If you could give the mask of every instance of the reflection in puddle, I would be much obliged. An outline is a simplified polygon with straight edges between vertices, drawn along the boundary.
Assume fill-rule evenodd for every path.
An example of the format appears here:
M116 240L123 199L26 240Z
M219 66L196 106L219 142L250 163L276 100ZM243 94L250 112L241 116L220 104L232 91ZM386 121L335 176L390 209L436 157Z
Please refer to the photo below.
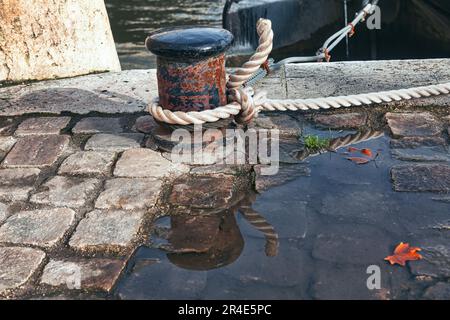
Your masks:
M435 195L428 193L394 192L390 168L405 163L391 155L391 139L381 131L370 130L356 133L335 131L329 149L317 153L295 152L295 158L302 160L301 165L307 167L312 174L292 177L293 174L282 175L284 168L297 168L298 164L282 164L277 185L258 195L250 194L230 207L214 211L209 205L214 196L203 199L181 199L186 206L192 202L210 209L192 211L188 214L174 214L157 220L149 244L136 252L128 272L117 286L116 294L121 298L178 299L398 299L422 297L426 289L434 284L434 279L426 274L437 274L441 280L450 277L444 243L450 240L442 227L448 225L448 203L434 201ZM425 261L416 262L407 268L391 267L383 260L401 240L435 251L433 265ZM381 150L376 165L358 166L344 158L337 150L349 146ZM367 268L370 264L380 266L382 289L372 291L367 288ZM205 186L202 190L217 190L212 187L222 181L222 185L233 186L221 178L210 183L200 179ZM313 127L306 127L305 132L324 136L329 135L330 131L320 131ZM196 198L202 194L190 191ZM215 200L224 200L223 195Z
M153 246L166 251L168 260L178 267L190 270L209 270L229 265L239 258L244 248L244 240L235 216L241 212L243 218L266 238L265 251L267 256L272 257L277 255L278 243L278 236L272 225L260 214L252 208L252 202L256 199L255 195L250 195L234 207L219 213L210 214L206 213L183 215L175 215L170 217L170 228L163 228L157 220L155 231L151 239Z

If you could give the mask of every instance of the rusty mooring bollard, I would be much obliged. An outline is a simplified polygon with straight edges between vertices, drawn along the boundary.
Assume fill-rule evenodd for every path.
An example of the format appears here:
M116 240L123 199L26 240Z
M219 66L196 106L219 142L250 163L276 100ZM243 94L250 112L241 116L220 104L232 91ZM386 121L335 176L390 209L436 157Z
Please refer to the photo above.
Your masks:
M157 71L159 98L161 106L172 111L200 111L217 108L227 103L226 88L225 52L233 42L233 36L228 30L208 27L198 27L191 26L175 28L161 29L149 35L146 41L146 48L157 56Z

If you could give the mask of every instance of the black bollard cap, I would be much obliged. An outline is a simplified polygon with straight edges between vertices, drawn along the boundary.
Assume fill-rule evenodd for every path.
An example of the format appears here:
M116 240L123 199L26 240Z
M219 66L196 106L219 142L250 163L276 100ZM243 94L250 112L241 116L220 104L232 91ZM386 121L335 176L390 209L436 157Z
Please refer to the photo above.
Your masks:
M202 59L217 55L223 52L229 48L233 41L233 35L228 31L223 29L199 26L188 26L184 27L180 27L160 29L150 34L147 38L145 43L148 50L156 55L168 58L173 58L178 59L182 58L197 59Z

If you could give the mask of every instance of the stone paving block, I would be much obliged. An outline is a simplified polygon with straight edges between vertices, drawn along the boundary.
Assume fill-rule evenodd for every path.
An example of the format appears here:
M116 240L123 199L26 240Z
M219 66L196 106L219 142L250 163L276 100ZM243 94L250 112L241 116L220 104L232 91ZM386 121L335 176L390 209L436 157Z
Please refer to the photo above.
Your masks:
M57 135L69 124L71 117L39 117L37 118L31 118L24 121L19 125L15 132L15 136L40 135Z
M61 165L58 172L59 174L78 175L99 175L104 176L110 174L112 165L113 165L116 153L114 152L81 151L76 153L69 156Z
M391 170L391 176L393 181L394 191L413 192L450 192L450 166L445 164L412 164L410 165L404 165L394 166Z
M444 235L443 237L428 237L415 240L419 243L422 250L421 253L423 259L412 264L410 266L411 273L416 276L423 276L438 279L450 278L450 245L447 237L445 237L445 233L448 233L449 225L443 226L436 226L435 229L442 228L440 232Z
M6 136L4 137L0 136L0 162L4 157L4 156L9 152L16 142L16 140L15 138L10 136Z
M2 165L5 167L45 167L50 166L55 163L62 152L68 145L71 137L64 135L48 135L46 136L30 136L19 139L3 161Z
M189 172L189 166L179 163L174 163L167 159L162 157L160 153L149 149L140 148L138 149L131 149L124 152L115 167L114 175L120 177L128 177L145 178L149 177L158 178L163 177L169 174L173 174L178 175Z
M45 253L43 251L35 249L19 247L0 247L0 294L4 294L9 290L18 288L27 282L43 261L45 257Z
M433 147L420 147L412 149L395 149L391 150L391 154L393 158L403 161L426 162L445 162L450 161L450 154L446 147L438 146Z
M270 116L260 115L254 119L254 122L249 125L250 128L259 129L275 129L279 130L279 136L292 136L296 137L300 135L302 131L301 127L298 121L292 117L288 115L284 114L271 114Z
M147 116L142 116L136 119L135 125L134 126L134 130L144 133L148 134L148 133L152 132L153 129L158 126L153 117L149 115L145 115Z
M75 214L73 210L66 208L58 208L56 209L51 209L28 211L23 211L15 214L8 218L4 224L0 228L0 242L25 245L33 245L48 248L54 247L63 237L67 231L74 222Z
M257 165L254 167L255 173L255 187L256 191L261 192L265 191L273 187L281 185L289 182L298 178L302 176L309 177L311 173L311 171L306 165L302 164L294 164L290 165L284 165L280 166L277 174L273 175L263 175L263 173L268 173L263 170L272 171L268 165Z
M391 140L390 144L391 148L398 149L411 149L423 147L434 147L439 146L446 147L447 145L446 140L441 137L403 137L405 138Z
M414 113L386 113L385 116L389 127L391 131L394 136L434 136L438 135L443 131L443 127L441 122L434 117L431 113L425 112L418 112Z
M225 175L209 176L196 175L192 176L181 177L174 182L171 193L169 197L169 201L171 205L202 209L212 209L225 208L229 207L239 198L239 194L237 193L235 184L236 180L234 176Z
M318 114L313 117L314 122L322 126L333 129L356 128L358 128L365 125L367 120L367 115L363 113L353 112L351 113L325 114Z
M71 238L69 243L71 247L81 250L115 250L130 246L133 240L136 236L142 224L144 216L144 211L107 211L95 210L88 213L84 219L78 225L75 232Z
M93 258L91 259L78 259L58 260L52 259L45 267L41 280L41 284L58 287L62 287L66 289L82 289L101 290L109 293L118 279L126 263L124 260L112 259L105 259Z
M131 133L127 134L97 134L93 136L87 141L84 150L101 151L110 151L121 152L133 148L139 148L143 140L144 136L143 134L135 133Z
M0 224L7 218L8 214L8 206L5 204L0 202Z
M91 200L96 190L101 186L101 181L96 179L88 179L59 176L55 176L45 183L43 186L44 191L34 194L31 198L31 202L39 204L45 204L58 207L78 208L84 206L87 202Z
M0 169L0 200L9 201L23 201L27 200L31 191L40 173L40 169L34 168L16 168L12 169Z
M93 117L88 117L90 118L85 118L79 121L71 131L75 134L87 134L108 133L122 133L124 129L124 125L121 122L121 118L115 118Z
M5 121L0 123L0 136L8 136L13 134L17 123L13 120L12 119L8 119Z
M160 181L152 178L138 179L118 178L109 180L105 183L105 187L103 192L99 196L95 203L95 207L101 209L119 209L130 210L151 208L156 204L160 191L161 185Z

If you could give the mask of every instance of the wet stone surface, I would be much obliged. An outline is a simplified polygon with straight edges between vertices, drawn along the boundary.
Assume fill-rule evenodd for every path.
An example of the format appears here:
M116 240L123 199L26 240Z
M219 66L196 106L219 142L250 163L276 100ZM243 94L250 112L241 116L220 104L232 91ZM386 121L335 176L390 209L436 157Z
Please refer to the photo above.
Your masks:
M53 259L45 266L41 280L41 284L71 289L98 290L110 292L125 266L125 261L117 259L102 259L98 258L86 259L79 259L59 260Z
M411 192L424 192L428 191L433 192L450 192L450 166L445 164L421 164L419 165L401 165L393 167L391 172L394 188L396 191Z
M209 176L196 175L194 176L188 176L177 179L174 183L169 198L170 204L189 208L204 209L215 209L222 208L224 209L233 205L233 204L239 196L236 191L235 182L236 184L236 177L227 175Z
M441 133L443 129L442 124L435 116L428 112L423 112L421 113L387 113L386 118L388 125L392 132L393 136L433 136L437 135Z
M15 114L34 112L31 116L9 116L0 120L0 297L68 299L76 297L104 298L181 299L349 299L447 299L450 276L449 237L449 207L448 108L430 107L405 108L388 106L308 113L263 113L250 127L280 130L278 162L259 154L258 163L246 164L182 165L172 162L169 153L159 153L157 137L161 141L170 137L150 116L141 111L157 93L155 79L151 80L148 71L132 71L125 77L106 74L49 82L55 88L43 88L41 83L8 88L13 106L0 111ZM407 267L391 266L383 260L402 241L422 248L423 260L407 262ZM334 151L305 152L304 139L307 134L332 140ZM367 148L379 156L362 166L348 160L348 147ZM382 290L367 290L367 266L380 265ZM302 78L279 79L267 78L265 84L289 85L289 95ZM315 84L303 94L318 95L322 87ZM345 94L331 84L325 88L331 94ZM275 169L276 175L263 175L263 169ZM81 278L73 279L80 270ZM64 112L64 116L48 116Z
M450 296L450 283L447 283L441 282L427 289L423 297L423 298L431 300L447 300Z

